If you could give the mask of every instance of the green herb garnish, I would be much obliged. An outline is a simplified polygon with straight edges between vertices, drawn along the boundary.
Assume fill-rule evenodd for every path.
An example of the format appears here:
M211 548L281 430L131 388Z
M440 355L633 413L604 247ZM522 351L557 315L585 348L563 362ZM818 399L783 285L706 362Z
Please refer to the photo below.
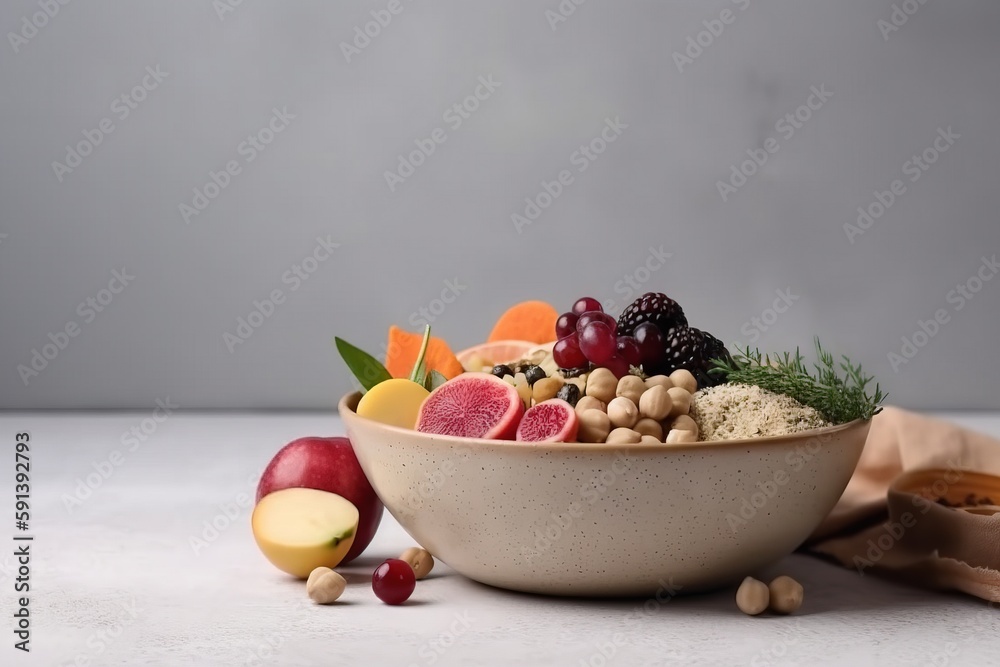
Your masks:
M797 347L795 354L763 355L756 349L737 349L731 360L715 359L710 373L724 376L727 382L754 385L769 391L789 396L801 403L815 409L829 422L840 424L860 419L869 419L881 411L880 405L886 397L876 382L873 394L869 395L867 388L874 379L864 374L860 365L855 365L845 355L838 365L832 354L823 349L817 337L815 343L818 362L813 365L815 372L811 372Z
M428 375L424 387L430 391L432 391L447 381L447 378L442 374L436 370L432 369Z
M426 382L427 376L425 357L430 338L430 326L425 324L425 330L420 349L417 356L415 363L410 375L410 380L423 386Z
M373 356L339 337L335 337L336 347L349 369L357 379L365 391L386 380L392 379L391 375L381 362ZM422 344L409 379L431 391L445 382L448 379L435 369L427 371L425 358L430 339L430 326L426 324Z
M338 337L335 337L335 343L339 353L352 373L366 391L381 382L393 378L387 369L373 356Z

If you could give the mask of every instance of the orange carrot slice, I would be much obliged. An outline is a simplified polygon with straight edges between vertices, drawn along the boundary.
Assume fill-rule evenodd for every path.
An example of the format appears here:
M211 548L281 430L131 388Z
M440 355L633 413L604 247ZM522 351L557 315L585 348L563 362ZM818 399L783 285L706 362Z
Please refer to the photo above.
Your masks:
M389 329L385 367L394 378L409 378L421 347L423 339L422 333L411 333L392 325ZM449 379L463 372L463 367L446 342L442 339L431 336L425 356L426 371L436 370Z
M488 338L488 342L507 340L522 340L542 344L555 340L555 324L560 314L550 304L540 301L526 301L515 305L507 310L498 320Z

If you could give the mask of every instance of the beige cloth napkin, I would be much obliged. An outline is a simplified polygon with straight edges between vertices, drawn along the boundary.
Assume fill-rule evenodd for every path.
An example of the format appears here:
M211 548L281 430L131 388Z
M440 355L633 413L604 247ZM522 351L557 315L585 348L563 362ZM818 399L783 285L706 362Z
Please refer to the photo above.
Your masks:
M803 548L807 551L826 556L864 575L877 573L929 588L960 591L994 602L1000 602L1000 441L943 421L888 406L873 419L867 442L857 468L840 501Z

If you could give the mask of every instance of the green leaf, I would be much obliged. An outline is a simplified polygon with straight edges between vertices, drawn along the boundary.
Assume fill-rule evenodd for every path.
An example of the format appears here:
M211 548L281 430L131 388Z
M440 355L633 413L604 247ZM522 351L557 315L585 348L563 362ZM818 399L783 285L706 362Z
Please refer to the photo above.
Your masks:
M381 382L393 378L387 370L375 357L352 345L339 337L335 337L335 341L338 351L351 372L366 391Z
M424 386L428 391L432 391L447 381L447 378L442 374L436 370L432 369L428 375Z
M409 379L417 384L424 385L426 380L426 368L425 357L430 338L430 325L425 325L425 329L421 347L419 351L412 371Z

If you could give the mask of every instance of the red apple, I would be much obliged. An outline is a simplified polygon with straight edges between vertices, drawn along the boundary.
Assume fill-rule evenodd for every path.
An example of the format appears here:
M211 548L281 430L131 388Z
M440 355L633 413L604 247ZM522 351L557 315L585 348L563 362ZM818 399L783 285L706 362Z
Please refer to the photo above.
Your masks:
M261 477L256 494L256 503L272 492L298 487L320 490L336 494L350 501L358 510L360 516L356 535L353 544L341 564L346 564L362 553L372 540L381 521L384 507L365 475L358 461L348 437L303 437L288 443L273 457Z

